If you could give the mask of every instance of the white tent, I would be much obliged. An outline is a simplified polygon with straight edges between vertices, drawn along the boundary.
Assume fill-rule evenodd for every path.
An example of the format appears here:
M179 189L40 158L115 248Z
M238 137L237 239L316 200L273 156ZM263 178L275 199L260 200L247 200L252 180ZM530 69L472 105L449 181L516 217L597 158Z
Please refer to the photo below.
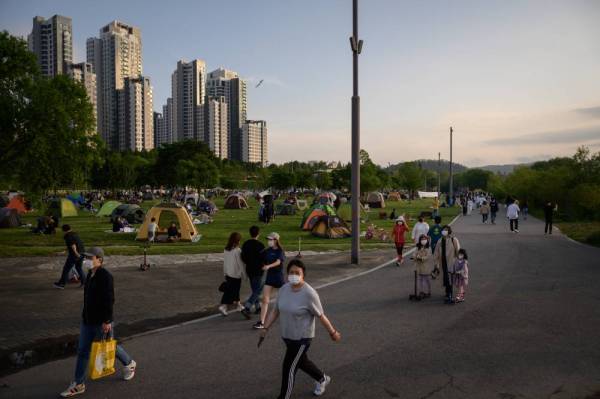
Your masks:
M438 197L438 192L432 192L418 191L419 198L433 198Z

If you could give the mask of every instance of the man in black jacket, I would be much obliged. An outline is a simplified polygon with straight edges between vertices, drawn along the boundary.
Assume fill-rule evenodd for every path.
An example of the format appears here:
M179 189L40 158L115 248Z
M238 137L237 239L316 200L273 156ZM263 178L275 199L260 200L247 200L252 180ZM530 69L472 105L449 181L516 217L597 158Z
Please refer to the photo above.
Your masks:
M263 287L263 258L262 253L266 247L258 239L259 233L259 229L256 225L249 228L249 231L251 238L243 243L241 256L246 266L246 272L250 280L250 282L252 293L245 303L242 312L242 314L248 318L250 318L250 311L253 305L255 308L255 313L260 315L260 300L259 300Z
M75 374L75 379L67 389L61 393L61 397L71 397L85 392L85 379L87 372L92 342L106 337L113 338L113 312L114 296L113 277L103 266L104 253L101 248L93 247L83 254L86 258L82 266L88 271L84 291L84 300L78 348L78 353ZM130 380L135 376L136 363L121 346L117 345L116 352L116 357L123 365L123 380Z

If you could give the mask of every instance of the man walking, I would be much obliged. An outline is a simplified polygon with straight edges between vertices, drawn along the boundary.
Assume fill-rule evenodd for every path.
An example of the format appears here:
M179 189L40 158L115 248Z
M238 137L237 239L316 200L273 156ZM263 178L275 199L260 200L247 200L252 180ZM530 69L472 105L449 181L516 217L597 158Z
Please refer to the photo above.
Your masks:
M77 233L73 232L69 224L62 225L62 230L64 233L64 239L67 250L67 258L64 265L60 279L53 284L56 289L64 289L65 285L68 280L69 274L74 266L79 276L80 283L80 287L84 286L85 278L82 270L83 252L85 249L83 243Z
M493 197L492 197L490 201L490 210L491 220L491 224L495 224L496 215L499 209L497 200Z
M518 227L519 219L520 208L519 207L519 202L520 201L516 200L508 206L507 211L507 217L509 220L510 225L510 229L512 232L519 233Z
M544 206L545 227L544 234L552 234L553 224L553 214L556 209L557 209L557 205L554 205L551 201L547 201L547 202Z
M94 247L85 253L84 267L90 271L85 282L83 312L79 338L78 351L74 380L66 390L61 393L61 397L71 397L85 392L85 383L92 342L107 337L113 338L113 312L114 296L113 277L103 266L104 253L101 248ZM123 379L127 381L132 379L135 375L136 363L121 346L117 344L116 351L116 357L123 365Z
M255 309L255 314L260 314L261 309L259 300L263 287L263 258L262 253L266 247L258 239L260 228L256 226L252 226L249 230L251 238L243 243L241 256L243 261L246 265L246 273L249 279L252 292L250 296L244 304L244 308L241 312L245 316L250 319L250 312L253 305Z

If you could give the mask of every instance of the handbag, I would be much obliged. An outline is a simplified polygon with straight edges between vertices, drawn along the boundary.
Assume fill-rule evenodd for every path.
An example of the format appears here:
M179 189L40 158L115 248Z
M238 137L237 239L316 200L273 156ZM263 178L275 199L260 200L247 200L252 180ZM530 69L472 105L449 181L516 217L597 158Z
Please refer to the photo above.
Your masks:
M226 291L227 287L227 281L223 281L218 288L219 291L224 293Z
M92 344L88 369L89 371L89 377L93 380L108 376L116 372L114 365L115 364L116 346L117 345L116 340L112 338L107 340L103 338L102 340L93 342Z

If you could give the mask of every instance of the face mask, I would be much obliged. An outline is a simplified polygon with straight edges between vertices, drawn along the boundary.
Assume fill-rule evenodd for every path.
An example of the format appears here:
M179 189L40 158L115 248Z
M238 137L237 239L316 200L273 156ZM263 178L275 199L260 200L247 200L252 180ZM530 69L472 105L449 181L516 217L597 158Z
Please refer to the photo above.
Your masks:
M426 240L422 240L421 239L420 244L423 246L427 245L428 241Z
M275 246L275 241L273 240L269 240L268 242L268 246L272 248L276 247Z
M288 280L292 285L296 285L300 283L301 282L301 278L299 275L293 274L289 274L288 276Z
M460 254L458 255L458 259L462 260L463 258L464 260L464 255Z
M85 272L89 272L93 267L93 261L89 259L85 259L83 262L82 267Z
M447 230L443 230L442 233L442 234L444 237L448 236L448 231Z
M398 222L398 225L403 225L403 222Z

